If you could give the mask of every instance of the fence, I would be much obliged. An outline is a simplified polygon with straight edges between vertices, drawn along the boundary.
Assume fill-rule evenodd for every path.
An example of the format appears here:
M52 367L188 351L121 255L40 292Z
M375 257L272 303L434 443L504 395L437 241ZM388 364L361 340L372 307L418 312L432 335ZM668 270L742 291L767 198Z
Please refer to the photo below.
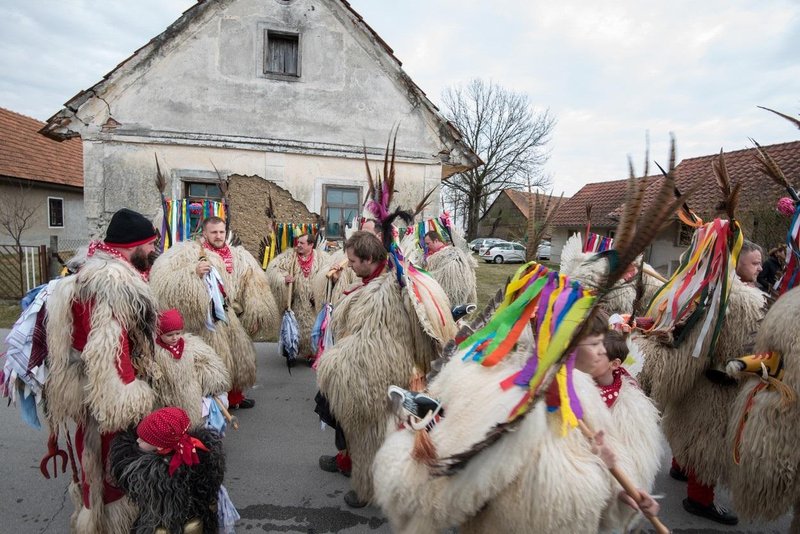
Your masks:
M11 299L18 300L29 290L47 281L48 275L47 247L43 245L33 246L0 245L0 299Z

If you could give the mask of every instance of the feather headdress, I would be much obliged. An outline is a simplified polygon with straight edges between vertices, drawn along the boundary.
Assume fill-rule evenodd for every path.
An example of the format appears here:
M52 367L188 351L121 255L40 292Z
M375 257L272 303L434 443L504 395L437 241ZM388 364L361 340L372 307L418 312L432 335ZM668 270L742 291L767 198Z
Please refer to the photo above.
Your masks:
M712 163L712 169L723 197L722 202L717 207L728 214L729 220L717 218L706 224L685 206L684 210L692 217L687 220L681 219L697 228L688 249L682 256L681 264L672 276L653 297L646 315L654 320L653 326L646 331L646 335L660 337L664 342L679 346L694 327L701 327L701 334L691 352L694 357L711 354L721 331L738 257L744 238L740 227L734 216L740 188L738 183L733 188L722 151L719 158Z
M437 475L451 475L464 467L470 460L514 429L522 422L535 404L553 391L551 385L555 382L565 428L577 425L582 413L571 383L572 368L577 342L584 337L590 321L608 292L625 274L630 264L653 240L662 226L685 200L684 196L674 197L674 172L666 175L651 205L641 213L635 213L637 206L629 202L624 208L623 220L628 227L621 229L625 235L623 245L604 253L609 265L603 284L592 292L579 283L533 262L520 268L505 289L503 302L499 304L490 320L480 329L462 330L460 336L472 332L458 344L458 353L466 360L492 366L503 360L529 323L534 328L536 339L533 352L524 367L501 382L501 388L522 387L525 393L506 419L494 426L483 439L460 453L438 460L432 468ZM629 188L640 187L632 176Z

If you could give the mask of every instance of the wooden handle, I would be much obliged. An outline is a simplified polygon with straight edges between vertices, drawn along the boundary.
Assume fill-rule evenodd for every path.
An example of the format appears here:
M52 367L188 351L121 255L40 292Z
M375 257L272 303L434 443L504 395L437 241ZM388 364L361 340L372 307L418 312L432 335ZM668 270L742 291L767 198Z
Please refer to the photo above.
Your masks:
M327 272L326 277L330 279L333 275L334 274L338 271L345 268L348 265L349 261L348 259L344 259L344 260L332 268Z
M665 283L668 281L665 277L656 271L648 265L644 265L642 269L644 273L659 280L660 282Z
M638 503L642 497L638 489L628 476L616 466L609 469L612 475L617 480L624 490L634 501ZM645 516L651 523L658 534L669 534L670 530L661 522L657 516L648 514L643 512ZM578 421L579 427L583 435L589 440L593 440L595 436L595 432L586 425L583 421Z

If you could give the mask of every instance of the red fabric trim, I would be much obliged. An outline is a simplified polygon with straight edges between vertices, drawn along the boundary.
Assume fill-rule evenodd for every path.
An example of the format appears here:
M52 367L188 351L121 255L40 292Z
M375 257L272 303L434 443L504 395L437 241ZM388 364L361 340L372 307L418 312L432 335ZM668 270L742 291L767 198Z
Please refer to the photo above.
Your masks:
M161 347L169 351L173 358L177 360L180 360L185 347L184 338L179 338L175 345L168 345L162 341L160 337L156 339L156 343Z
M72 346L75 349L82 352L84 349L91 331L91 318L93 303L87 302L73 301L71 308L73 319ZM116 364L117 371L120 378L124 384L130 384L135 378L135 374L130 357L130 348L127 333L123 328L120 337L121 354Z
M228 392L228 402L231 407L236 405L242 402L245 398L243 392L239 390L232 390Z
M225 265L226 272L231 273L233 272L234 265L233 264L233 259L231 251L227 243L221 248L216 248L211 245L206 241L203 241L201 245L205 249L215 253L221 257Z
M372 281L382 274L385 270L388 263L388 258L381 261L377 268L367 277L361 277L362 285L354 288L348 291L344 291L344 295L348 295L365 286Z
M715 486L711 485L704 485L697 480L695 473L693 469L689 469L687 474L688 478L687 491L688 498L701 505L707 507L712 505L715 497L714 492Z
M121 248L125 249L134 248L138 246L143 245L156 240L158 236L154 235L145 239L137 241L130 243L117 243L105 242L108 246L116 248Z
M117 432L101 434L101 459L103 467L103 485L102 489L103 493L102 497L105 504L109 504L122 498L125 494L123 490L109 482L106 474L108 455L113 438L119 433ZM84 433L85 429L82 425L78 425L76 429L75 440L75 447L81 471L81 490L83 505L86 509L91 509L90 493L91 487L87 482L84 468L82 463L84 447Z

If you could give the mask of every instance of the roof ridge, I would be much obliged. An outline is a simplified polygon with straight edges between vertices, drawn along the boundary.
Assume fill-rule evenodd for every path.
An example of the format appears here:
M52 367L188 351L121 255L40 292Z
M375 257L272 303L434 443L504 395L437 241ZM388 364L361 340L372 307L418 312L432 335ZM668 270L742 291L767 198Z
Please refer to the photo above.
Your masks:
M682 159L678 164L679 165L684 162L709 158L714 158L719 156L719 152ZM740 153L756 151L756 147L749 147L735 150L727 151L723 149L723 153L726 157L732 155ZM777 147L795 144L800 144L800 140L793 141L790 141L768 145L762 145L762 149L773 149Z

